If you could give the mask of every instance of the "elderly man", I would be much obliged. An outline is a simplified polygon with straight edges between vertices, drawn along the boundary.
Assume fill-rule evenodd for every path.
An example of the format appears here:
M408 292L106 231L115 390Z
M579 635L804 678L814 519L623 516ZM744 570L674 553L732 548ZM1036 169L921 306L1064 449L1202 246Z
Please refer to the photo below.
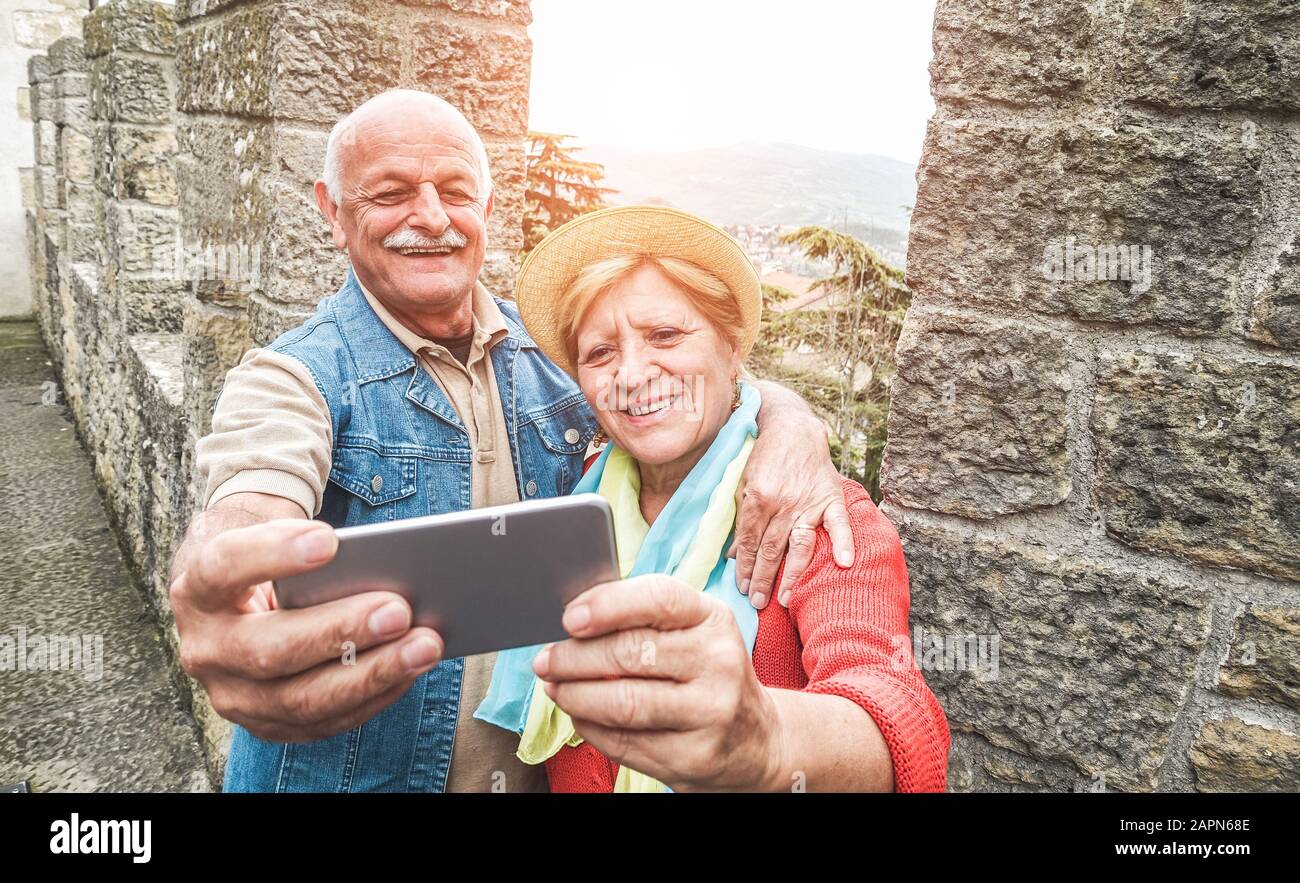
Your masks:
M206 511L193 523L173 566L172 596L184 670L203 683L217 712L237 724L227 765L226 790L339 791L546 790L543 771L517 762L511 735L471 717L489 682L493 656L442 660L442 639L430 629L412 627L409 605L397 595L373 591L306 610L276 610L271 580L319 567L336 553L335 528L569 493L597 426L577 386L538 351L509 302L494 298L479 282L493 197L486 153L477 133L454 107L426 93L397 89L366 102L333 130L316 196L337 247L347 250L351 267L343 287L308 320L264 349L254 349L229 373L208 434L196 448L196 466L206 483ZM743 483L736 546L739 579L757 607L766 604L795 519L833 529L840 564L852 562L851 534L822 428L798 397L767 383L758 441ZM788 564L784 580L794 581L802 567ZM812 549L791 549L805 565Z

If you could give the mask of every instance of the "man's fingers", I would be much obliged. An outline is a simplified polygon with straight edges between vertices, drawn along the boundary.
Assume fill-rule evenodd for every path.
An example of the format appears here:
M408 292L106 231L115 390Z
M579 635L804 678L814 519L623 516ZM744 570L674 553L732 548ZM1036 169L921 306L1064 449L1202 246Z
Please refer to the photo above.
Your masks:
M302 741L312 741L335 735L362 725L400 698L408 691L419 676L416 675L373 698L339 718L333 719L320 725L312 731L306 734Z
M852 529L847 510L842 500L829 503L822 514L821 523L830 535L834 558L837 564L844 569L853 565L855 554Z
M736 576L739 589L743 593L749 593L750 583L763 537L776 510L766 496L747 491L739 506L736 522L734 543L736 562Z
M380 645L345 662L341 653L339 660L324 663L294 677L262 682L243 681L238 684L239 694L232 698L238 712L248 717L275 720L293 728L317 728L331 721L349 720L376 698L410 682L442 661L443 641L434 631L417 627L401 640Z
M555 682L575 680L596 680L607 677L624 676L685 680L696 673L697 661L693 654L698 642L683 639L680 633L641 628L618 632L591 639L570 639L543 649L534 660L533 671L544 680Z
M818 531L809 527L805 517L800 517L790 534L788 549L781 572L781 579L774 596L782 606L789 606L791 590L806 570L812 559L819 535Z
M757 609L763 609L772 597L773 582L787 551L794 522L793 516L778 515L770 520L759 544L758 551L748 587L748 595L753 606Z
M689 628L701 624L722 607L721 603L692 588L679 580L659 574L648 575L598 585L586 591L567 606L562 621L567 632L575 638L591 638L617 631L645 627L664 631Z
M193 557L173 586L173 598L183 604L205 612L230 611L248 598L254 587L261 583L315 569L333 558L337 550L337 538L328 524L297 519L282 519L223 532L206 541Z
M277 743L299 743L328 738L363 724L404 695L415 681L413 677L410 682L400 684L340 717L318 724L302 726L296 726L282 722L257 719L251 719L235 721L259 738Z
M228 658L209 660L221 669L253 680L269 680L287 677L306 671L322 663L339 660L349 651L355 654L403 635L411 625L411 610L405 598L390 592L367 592L304 609L283 609L232 618L223 642Z

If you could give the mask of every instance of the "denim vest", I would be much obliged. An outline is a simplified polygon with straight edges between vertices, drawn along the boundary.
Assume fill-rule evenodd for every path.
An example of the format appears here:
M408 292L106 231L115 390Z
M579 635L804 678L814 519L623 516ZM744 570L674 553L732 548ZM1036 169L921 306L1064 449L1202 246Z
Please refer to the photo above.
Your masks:
M452 405L431 376L373 312L350 269L340 292L322 301L309 321L277 338L268 349L293 357L307 367L329 409L332 426L332 465L318 518L338 528L468 509L471 505L471 451L466 431ZM226 791L441 791L445 789L454 741L464 660L448 659L418 679L403 697L358 728L313 743L271 744L236 726L227 762ZM598 426L575 382L543 355L524 329L514 304L496 298L509 332L491 348L490 356L504 413L521 500L568 494L581 475L584 453Z

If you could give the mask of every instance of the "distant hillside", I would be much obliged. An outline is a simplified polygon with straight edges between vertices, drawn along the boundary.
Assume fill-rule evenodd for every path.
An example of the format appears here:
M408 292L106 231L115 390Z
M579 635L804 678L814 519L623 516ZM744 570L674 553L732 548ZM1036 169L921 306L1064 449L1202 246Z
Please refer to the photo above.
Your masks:
M610 199L611 203L652 202L670 204L701 215L719 224L817 224L843 228L847 217L850 232L861 235L874 229L878 234L866 237L901 249L905 244L910 208L915 200L915 166L882 156L831 152L794 145L742 143L730 147L679 151L646 151L600 145L585 146L577 156L606 165L606 185L621 191Z

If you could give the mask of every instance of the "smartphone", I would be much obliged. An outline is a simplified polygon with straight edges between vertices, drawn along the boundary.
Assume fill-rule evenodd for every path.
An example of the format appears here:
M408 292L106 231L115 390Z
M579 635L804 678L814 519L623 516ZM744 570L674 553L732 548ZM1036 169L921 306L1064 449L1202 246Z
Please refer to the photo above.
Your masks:
M411 605L414 624L437 630L445 642L444 659L566 639L561 620L565 605L591 586L619 578L610 508L602 496L589 493L339 529L337 555L320 569L274 581L277 605L284 608L302 608L380 589L403 595Z

